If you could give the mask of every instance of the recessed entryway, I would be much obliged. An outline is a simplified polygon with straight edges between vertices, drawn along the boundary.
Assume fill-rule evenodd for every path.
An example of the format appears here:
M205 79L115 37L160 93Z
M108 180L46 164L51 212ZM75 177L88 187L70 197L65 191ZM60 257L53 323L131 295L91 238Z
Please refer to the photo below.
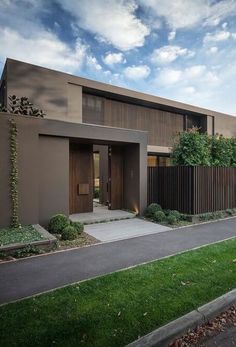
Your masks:
M134 218L135 214L134 213L122 210L109 210L106 206L96 203L94 203L94 205L93 212L83 213L71 214L69 218L73 221L80 221L80 222L89 224L101 222L106 222L119 219L123 219Z
M85 232L90 235L94 237L98 240L104 242L113 241L132 238L135 237L142 236L150 234L158 233L166 231L171 230L171 228L161 225L147 221L137 218L122 220L104 223L91 224L85 226Z

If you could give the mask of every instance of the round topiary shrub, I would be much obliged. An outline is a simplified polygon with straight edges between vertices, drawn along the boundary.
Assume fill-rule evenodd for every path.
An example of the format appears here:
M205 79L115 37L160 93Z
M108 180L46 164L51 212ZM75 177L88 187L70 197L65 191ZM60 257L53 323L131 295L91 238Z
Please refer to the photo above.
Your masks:
M159 222L163 222L166 218L165 213L162 211L158 211L156 212L155 213L153 219L154 221Z
M71 225L67 225L61 232L61 236L62 240L73 240L77 238L78 234L78 233L75 227Z
M70 222L68 218L65 215L61 214L56 214L50 219L48 227L48 231L52 233L56 233L60 234L64 228L70 224Z
M145 216L148 218L154 218L155 213L159 211L162 211L162 209L160 205L156 203L154 203L150 204L146 209L145 212Z
M177 220L175 216L171 214L169 214L166 218L166 219L168 223L168 224L173 225L177 223Z
M171 210L168 215L170 216L171 215L175 217L177 221L181 220L181 215L179 211L175 210Z
M71 222L71 224L77 231L78 236L80 234L84 231L84 224L78 221L76 222Z

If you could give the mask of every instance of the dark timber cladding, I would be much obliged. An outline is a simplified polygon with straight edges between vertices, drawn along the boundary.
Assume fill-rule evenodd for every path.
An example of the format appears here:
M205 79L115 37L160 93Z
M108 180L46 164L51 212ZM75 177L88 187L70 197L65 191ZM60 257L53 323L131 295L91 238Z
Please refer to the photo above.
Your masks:
M148 169L148 203L157 202L164 208L177 210L183 213L194 214L217 211L236 207L236 168L208 167L153 167Z
M70 190L70 200L69 205L70 213L76 213L89 212L93 211L93 149L92 145L84 145L72 143L70 145L70 170L69 168L70 178L69 182Z
M87 94L83 94L83 122L86 123L103 125L122 128L144 130L148 131L148 144L152 145L167 146L172 146L173 138L176 134L184 129L184 115L160 110L118 101Z

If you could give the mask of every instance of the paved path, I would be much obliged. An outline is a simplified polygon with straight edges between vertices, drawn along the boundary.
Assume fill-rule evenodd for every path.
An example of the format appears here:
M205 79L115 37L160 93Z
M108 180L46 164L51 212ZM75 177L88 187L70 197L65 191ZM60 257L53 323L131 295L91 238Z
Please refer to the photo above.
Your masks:
M71 283L118 270L124 268L163 257L206 244L215 242L236 236L236 218L232 218L227 220L164 232L140 237L102 244L95 246L62 252L6 263L0 265L0 303L8 302L65 285Z
M155 233L159 233L164 231L171 230L171 228L162 225L137 218L131 218L133 219L120 220L115 222L99 223L95 224L85 225L85 232L99 240L104 242L108 241L112 241L131 238L132 237L142 236Z

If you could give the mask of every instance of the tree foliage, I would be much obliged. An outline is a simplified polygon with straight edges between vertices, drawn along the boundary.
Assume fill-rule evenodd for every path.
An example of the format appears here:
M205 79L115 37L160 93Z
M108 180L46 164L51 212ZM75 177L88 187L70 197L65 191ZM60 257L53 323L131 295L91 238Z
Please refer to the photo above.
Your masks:
M191 129L180 133L177 139L174 144L172 154L172 161L174 165L187 166L210 166L210 152L208 136L204 134L200 134L197 128L193 128Z
M208 166L231 167L236 167L236 138L226 138L221 135L210 136L206 134L201 134L198 128L193 128L189 130L180 133L174 144L172 154L172 159L173 165L186 166Z

